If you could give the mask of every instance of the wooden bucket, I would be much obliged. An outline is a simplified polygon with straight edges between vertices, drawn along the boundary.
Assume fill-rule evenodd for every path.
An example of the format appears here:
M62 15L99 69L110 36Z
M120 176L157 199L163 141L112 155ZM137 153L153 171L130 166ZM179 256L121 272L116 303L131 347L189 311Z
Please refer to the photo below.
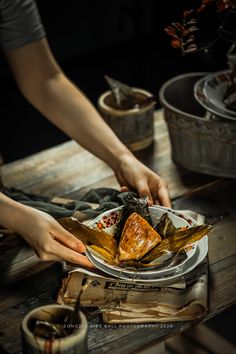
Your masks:
M153 142L154 128L153 123L154 113L154 109L155 103L152 102L146 106L141 108L136 108L125 110L120 110L115 108L114 100L111 91L105 91L98 99L98 108L102 116L107 123L112 129L122 142L132 151L136 151L141 150L149 146ZM134 91L138 99L145 99L154 95L145 90L137 88L133 88Z
M179 165L185 168L197 172L222 177L236 178L236 122L220 118L210 119L203 108L196 100L193 93L193 89L195 82L207 74L198 72L196 73L188 73L177 76L167 81L160 89L160 101L164 109L164 115L169 131L172 149L172 159Z

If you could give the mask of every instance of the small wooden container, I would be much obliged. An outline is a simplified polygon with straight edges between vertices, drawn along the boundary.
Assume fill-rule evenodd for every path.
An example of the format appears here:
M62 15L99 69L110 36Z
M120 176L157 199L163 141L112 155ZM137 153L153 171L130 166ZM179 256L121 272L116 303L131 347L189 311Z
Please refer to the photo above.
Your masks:
M50 340L39 337L34 336L31 330L32 324L35 319L39 320L48 321L64 318L65 316L70 314L74 310L72 306L65 305L52 304L39 307L33 310L26 315L23 320L21 328L22 339L23 349L23 354L70 354L87 354L87 338L88 326L87 321L85 315L81 312L79 313L81 322L74 330L71 334L65 337Z
M153 142L154 126L153 128L154 109L155 103L152 102L144 107L140 108L136 108L125 110L120 110L115 108L114 100L111 91L105 91L98 99L98 108L102 116L107 123L112 129L122 142L132 151L136 151L141 150L149 146ZM133 88L134 91L138 99L143 100L154 95L145 90L137 88Z

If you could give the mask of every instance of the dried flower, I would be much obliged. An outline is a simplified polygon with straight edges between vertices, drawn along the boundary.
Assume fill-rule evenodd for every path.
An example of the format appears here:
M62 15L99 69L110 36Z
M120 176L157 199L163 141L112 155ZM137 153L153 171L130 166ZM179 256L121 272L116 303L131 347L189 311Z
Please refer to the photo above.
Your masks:
M206 47L198 49L198 48L195 42L195 36L192 34L198 30L196 17L202 12L210 5L215 4L216 8L216 12L220 12L228 10L234 11L236 7L236 0L202 0L199 6L195 8L189 9L184 10L182 14L182 22L173 22L172 24L165 27L165 30L168 35L172 37L171 42L171 46L174 48L180 49L183 54L191 53L196 51L202 49L206 51ZM223 37L224 31L224 27L225 23L223 23L218 30L218 35L217 39L211 42L208 47L214 44L218 39Z

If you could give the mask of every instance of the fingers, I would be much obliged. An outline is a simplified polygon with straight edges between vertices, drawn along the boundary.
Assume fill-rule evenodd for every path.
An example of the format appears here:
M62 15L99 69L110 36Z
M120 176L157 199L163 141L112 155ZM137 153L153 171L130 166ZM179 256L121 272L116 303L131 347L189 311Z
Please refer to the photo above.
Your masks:
M78 252L83 253L85 250L86 249L83 243L73 235L66 230L58 223L57 223L51 232L53 238L57 240L62 244Z
M159 204L166 207L171 207L171 202L167 185L162 179L159 179L158 184L157 186L155 182L155 187L150 188L150 186L153 186L153 183L148 183L148 181L143 180L139 180L137 184L137 190L141 198L142 197L148 197L148 205L151 206L153 205L153 201L155 201L155 204Z
M147 182L144 180L139 180L137 183L137 189L138 193L141 198L148 197L148 205L151 206L153 204L153 200L152 195Z
M68 262L84 266L90 268L94 268L93 264L87 259L87 257L79 253L64 246L60 244L55 242L54 255L55 255Z
M87 259L87 257L59 243L55 240L50 240L52 241L45 245L41 251L41 254L39 255L42 260L49 260L66 261L71 263L76 264L90 268L94 268L93 264Z
M158 200L155 200L155 204L160 204L166 207L167 207L171 208L171 202L168 189L166 185L164 184L163 184L159 187L158 192L158 196L157 194Z
M142 187L144 188L140 188L140 193L138 190L138 193L141 198L144 197L148 197L148 205L151 206L153 205L153 200L151 196L150 198L151 193L150 195L149 188ZM121 192L127 192L131 190L126 186L122 186L121 188ZM148 192L145 191L147 190Z
M129 190L130 189L126 186L121 186L121 192L128 192Z
M148 197L148 205L151 206L154 204L162 205L166 207L171 207L171 202L167 185L161 180L160 179L159 184L154 190L152 194L150 190L147 182L140 180L137 184L137 191L140 197ZM129 191L129 189L126 185L121 187L121 192L125 192Z

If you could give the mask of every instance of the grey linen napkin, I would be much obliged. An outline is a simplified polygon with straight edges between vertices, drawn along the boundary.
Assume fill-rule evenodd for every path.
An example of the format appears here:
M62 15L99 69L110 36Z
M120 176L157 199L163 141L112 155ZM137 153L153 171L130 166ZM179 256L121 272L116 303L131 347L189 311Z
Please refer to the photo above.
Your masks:
M81 221L88 219L93 219L98 215L105 211L119 206L124 204L124 199L128 193L137 194L133 192L121 192L117 190L110 188L102 188L92 189L87 193L79 200L67 201L63 204L61 202L57 204L57 198L53 199L56 201L51 200L48 197L36 195L31 193L27 193L21 190L13 188L9 188L3 187L1 191L3 193L12 199L24 204L45 212L51 215L57 219L59 218L72 216L76 217ZM92 204L98 204L95 208L90 205Z

